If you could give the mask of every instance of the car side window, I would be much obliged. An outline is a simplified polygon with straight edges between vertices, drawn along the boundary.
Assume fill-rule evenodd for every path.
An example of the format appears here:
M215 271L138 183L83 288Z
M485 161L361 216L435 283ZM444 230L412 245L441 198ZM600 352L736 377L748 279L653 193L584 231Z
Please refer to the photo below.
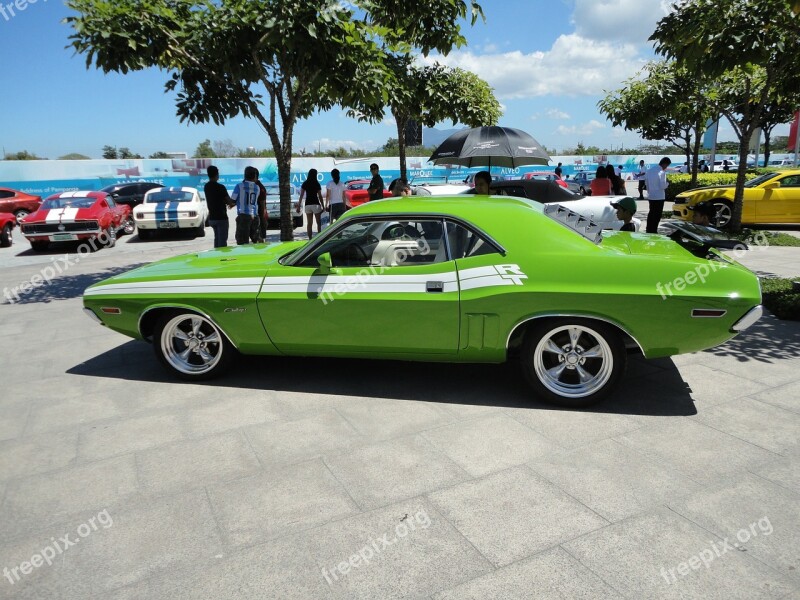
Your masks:
M326 253L330 254L332 267L399 267L426 264L436 264L447 260L446 245L442 234L443 230L442 220L437 219L417 219L402 220L388 219L351 222L328 238L318 246L297 266L318 267L318 257Z
M116 206L116 202L114 200L111 196L107 196L105 200L108 206L108 207L113 208Z
M780 180L781 187L800 187L800 176L795 175L793 176L787 176Z
M496 253L499 254L500 250L491 242L473 230L459 223L448 221L446 223L447 238L450 250L451 259L460 259Z
M0 190L0 199L10 198L14 196L14 192L2 190Z

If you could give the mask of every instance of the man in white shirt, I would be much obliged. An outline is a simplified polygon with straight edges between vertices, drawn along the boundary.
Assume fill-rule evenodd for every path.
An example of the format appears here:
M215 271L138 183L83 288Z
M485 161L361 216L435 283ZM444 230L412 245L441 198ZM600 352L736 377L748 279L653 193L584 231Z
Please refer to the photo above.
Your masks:
M667 156L660 160L658 165L650 168L646 173L645 177L646 187L648 193L649 209L646 230L647 233L657 233L659 223L663 212L665 197L665 191L668 185L666 177L666 170L672 162Z
M647 171L644 160L640 160L638 170L635 177L638 182L638 186L639 200L644 200L643 192L646 188L645 176Z

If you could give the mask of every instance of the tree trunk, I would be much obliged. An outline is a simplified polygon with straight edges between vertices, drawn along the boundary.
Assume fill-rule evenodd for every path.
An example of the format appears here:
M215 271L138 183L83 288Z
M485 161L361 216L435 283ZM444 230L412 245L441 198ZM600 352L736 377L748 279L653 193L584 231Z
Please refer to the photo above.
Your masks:
M407 181L407 172L406 149L405 131L409 118L405 116L394 115L397 127L399 152L400 179L401 178Z
M752 134L754 127L743 127L741 132L742 134L739 149L739 163L737 173L736 187L732 212L732 217L729 226L730 233L738 233L741 229L742 212L743 206L744 184L746 180L747 160L749 152L748 145L748 141Z
M699 154L701 146L701 138L698 134L700 129L699 127L695 129L695 137L692 152L693 157L692 160L692 167L691 171L692 175L690 184L692 188L697 187L697 178L699 163Z
M280 152L276 152L276 158L280 195L280 241L292 241L294 226L292 214L291 181L291 152L286 152L284 147Z
M762 130L764 134L764 168L769 164L770 151L771 153L770 146L771 129L763 128ZM758 167L758 163L754 166Z

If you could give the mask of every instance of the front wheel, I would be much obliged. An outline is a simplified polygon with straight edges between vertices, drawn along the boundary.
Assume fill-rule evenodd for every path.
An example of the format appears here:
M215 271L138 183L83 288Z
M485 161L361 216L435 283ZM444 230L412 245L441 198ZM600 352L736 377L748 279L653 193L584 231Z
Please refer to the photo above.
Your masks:
M188 380L200 380L212 378L224 371L236 350L218 327L208 318L192 312L183 312L178 314L173 313L162 318L156 325L153 338L153 347L159 361L169 370L180 378Z
M196 237L205 237L206 233L205 231L205 227L201 224L200 226L196 228L195 233Z
M30 214L30 211L29 211L25 209L20 209L14 212L17 224L21 224L22 220L28 215Z
M568 407L585 407L602 400L618 382L624 373L627 358L623 342L618 332L606 324L579 318L546 320L527 331L523 345L521 360L525 377L537 396L547 402Z
M11 223L6 223L2 230L0 233L0 247L10 247L13 243L13 227Z
M726 201L719 200L712 202L712 205L716 211L716 215L712 224L714 225L719 229L726 229L728 226L732 218L733 207L731 203Z

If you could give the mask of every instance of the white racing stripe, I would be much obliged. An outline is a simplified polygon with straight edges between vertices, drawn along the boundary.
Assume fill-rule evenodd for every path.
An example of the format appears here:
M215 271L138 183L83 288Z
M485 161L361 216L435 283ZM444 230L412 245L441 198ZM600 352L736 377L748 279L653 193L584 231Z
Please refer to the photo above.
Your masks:
M208 294L245 293L258 294L261 283L261 278L226 278L222 279L195 279L139 282L119 283L89 288L84 292L84 296L107 295L130 295L173 294L204 293Z
M67 208L55 209L51 209L49 210L45 220L46 223L56 223L60 222L65 223L74 223L79 209L71 207L65 207Z

